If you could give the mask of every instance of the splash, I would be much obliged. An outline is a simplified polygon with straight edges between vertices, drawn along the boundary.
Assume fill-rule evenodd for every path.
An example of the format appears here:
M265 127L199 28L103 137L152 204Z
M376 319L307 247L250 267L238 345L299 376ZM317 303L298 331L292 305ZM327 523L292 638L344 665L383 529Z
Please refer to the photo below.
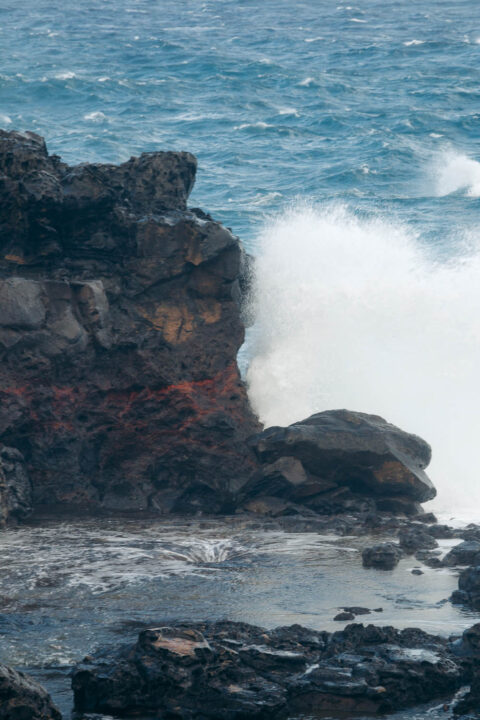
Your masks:
M455 192L463 191L467 196L474 197L480 197L480 162L473 160L465 155L452 150L448 150L439 154L432 167L435 186L435 192L437 196L445 196Z
M480 489L477 450L480 427L478 400L480 387L480 250L462 247L462 254L448 264L435 263L407 228L378 219L361 219L342 207L321 210L305 207L288 212L267 225L261 237L252 301L255 324L247 379L252 403L265 425L288 424L324 409L346 408L379 414L408 431L418 433L433 445L434 458L429 472L439 491L437 506L469 505L480 498Z

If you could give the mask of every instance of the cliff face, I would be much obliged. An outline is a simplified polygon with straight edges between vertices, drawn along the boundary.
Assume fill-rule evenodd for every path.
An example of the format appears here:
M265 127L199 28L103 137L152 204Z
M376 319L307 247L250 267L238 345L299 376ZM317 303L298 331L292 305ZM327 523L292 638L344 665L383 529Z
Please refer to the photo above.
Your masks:
M188 211L186 202L195 178L196 159L188 153L148 153L118 166L85 164L71 168L47 153L44 141L33 133L0 133L0 442L22 452L33 487L34 503L122 509L150 509L165 512L222 511L229 508L231 494L250 477L256 463L244 440L259 428L250 410L235 358L244 336L238 305L242 252L238 241L229 231L198 210Z

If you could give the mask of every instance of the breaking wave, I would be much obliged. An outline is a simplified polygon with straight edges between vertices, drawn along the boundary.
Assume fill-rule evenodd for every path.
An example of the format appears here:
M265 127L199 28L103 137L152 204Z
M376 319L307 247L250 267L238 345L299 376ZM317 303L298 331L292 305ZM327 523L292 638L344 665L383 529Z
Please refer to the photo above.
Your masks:
M251 303L255 321L251 342L251 360L247 375L251 402L265 425L288 424L325 409L346 408L379 414L408 431L419 434L432 444L434 458L429 472L439 491L438 505L467 505L480 497L477 465L480 347L480 251L475 243L462 245L453 261L439 263L421 246L413 232L402 225L379 219L363 219L342 206L323 209L301 206L268 223L259 239L259 251Z

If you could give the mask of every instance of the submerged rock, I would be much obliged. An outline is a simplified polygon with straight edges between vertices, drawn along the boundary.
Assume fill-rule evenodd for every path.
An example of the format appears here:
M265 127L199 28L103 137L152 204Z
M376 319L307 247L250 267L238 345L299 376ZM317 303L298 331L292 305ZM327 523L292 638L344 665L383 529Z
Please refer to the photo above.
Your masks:
M448 649L446 641L415 629L398 631L390 627L383 628L353 624L336 633L317 632L297 625L268 630L240 623L220 622L189 624L156 628L141 632L135 646L97 653L76 667L72 679L77 717L85 713L107 713L124 717L154 714L160 717L229 719L254 718L283 718L304 713L337 715L385 713L440 697L457 689L462 682L463 663Z
M386 542L374 546L365 548L362 552L362 562L364 567L369 568L374 568L382 570L392 570L398 563L403 556L402 549L394 543Z
M424 471L430 460L431 452L429 445L417 436L406 433L378 416L344 410L336 410L319 413L287 427L271 427L251 438L250 443L263 467L243 490L246 497L276 496L290 502L301 504L318 512L338 512L345 511L368 512L375 509L414 514L419 512L419 503L433 498L437 493Z
M0 663L0 720L61 720L61 715L48 694L40 685L23 673L14 670Z
M70 167L55 156L49 156L43 139L33 133L0 132L0 355L0 440L23 453L33 486L35 505L52 504L119 510L153 510L159 512L217 512L232 508L232 496L258 466L244 439L260 428L250 409L235 360L245 335L239 309L242 250L237 237L200 211L188 211L187 200L195 179L196 159L187 152L149 152L118 166L94 164Z

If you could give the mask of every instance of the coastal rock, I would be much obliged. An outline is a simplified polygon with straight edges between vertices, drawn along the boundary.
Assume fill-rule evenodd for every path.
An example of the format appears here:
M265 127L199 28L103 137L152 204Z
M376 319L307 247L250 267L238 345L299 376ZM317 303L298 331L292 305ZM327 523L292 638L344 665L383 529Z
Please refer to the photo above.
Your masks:
M476 610L480 610L480 566L473 566L463 570L460 574L458 583L459 589L452 594L451 601L456 604L464 604Z
M15 522L25 519L32 512L32 493L31 484L25 468L23 455L16 449L0 445L0 528L10 522Z
M394 543L386 542L374 546L365 548L362 552L362 562L364 567L369 568L374 568L382 570L393 570L403 556L402 549Z
M21 451L33 486L34 504L121 510L152 510L160 513L205 511L212 513L233 509L233 496L259 466L244 440L260 428L251 411L236 363L236 354L245 337L239 306L243 251L236 236L200 210L188 211L187 200L195 178L196 159L187 152L148 152L119 166L94 164L69 167L57 157L48 155L44 140L33 133L0 132L0 402L0 441Z
M401 528L398 535L400 547L408 554L412 554L421 549L426 550L434 549L438 547L438 543L434 537L426 531L423 526L418 527L410 526L411 527Z
M0 720L61 720L61 715L48 694L40 685L23 673L14 670L0 663Z
M464 541L450 550L443 560L443 565L451 567L461 565L480 565L480 542L475 540L470 541Z
M416 629L398 631L393 628L352 624L335 633L319 632L296 625L269 630L235 622L217 622L161 627L141 632L137 643L132 647L101 651L86 659L74 669L72 680L77 718L86 713L102 713L131 718L142 714L183 719L205 718L219 720L250 718L281 718L301 714L320 714L337 715L386 713L433 699L454 691L462 684L462 662L448 649L446 641Z
M252 437L249 441L263 467L242 490L248 499L264 495L281 497L286 500L302 504L319 512L340 512L345 511L368 512L376 509L417 515L420 509L418 503L434 498L436 491L424 471L430 460L431 452L429 445L417 436L406 433L378 416L344 410L321 412L287 427L271 427Z

